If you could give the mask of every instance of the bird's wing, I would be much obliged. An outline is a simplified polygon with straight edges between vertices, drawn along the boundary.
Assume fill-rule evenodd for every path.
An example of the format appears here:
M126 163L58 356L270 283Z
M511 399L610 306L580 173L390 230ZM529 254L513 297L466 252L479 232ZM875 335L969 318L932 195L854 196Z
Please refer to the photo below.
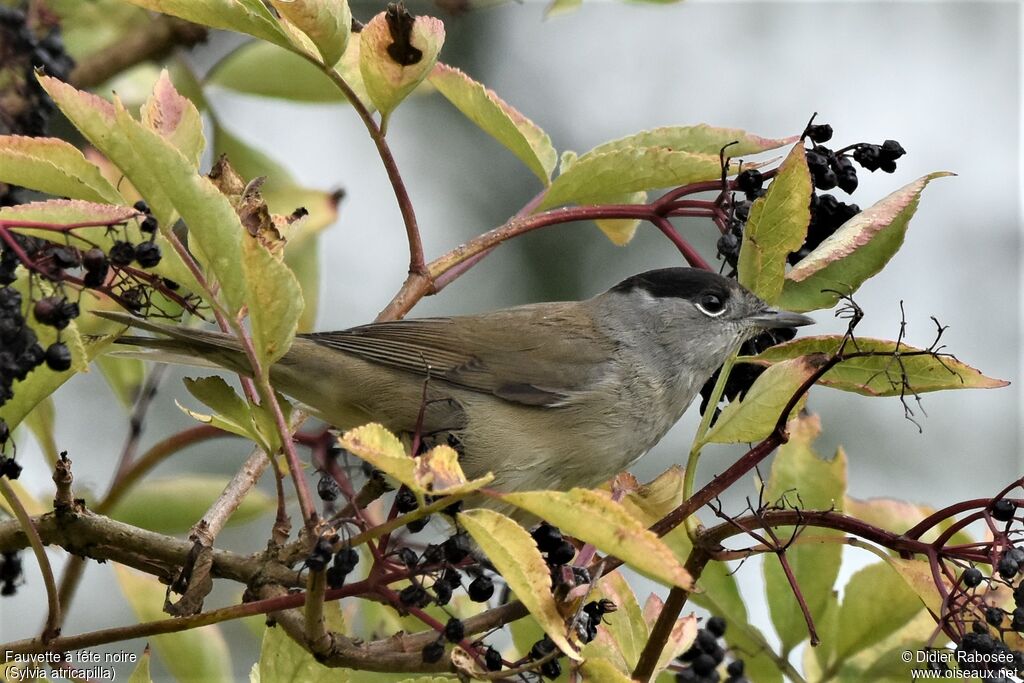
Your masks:
M537 406L555 406L565 403L598 381L606 371L606 361L613 349L607 348L611 342L591 330L583 330L570 337L563 332L571 321L565 319L561 306L536 304L476 316L417 319L372 324L337 332L301 335L317 343L375 363L448 382L463 388L494 395L514 403ZM514 343L509 341L510 331L518 338Z

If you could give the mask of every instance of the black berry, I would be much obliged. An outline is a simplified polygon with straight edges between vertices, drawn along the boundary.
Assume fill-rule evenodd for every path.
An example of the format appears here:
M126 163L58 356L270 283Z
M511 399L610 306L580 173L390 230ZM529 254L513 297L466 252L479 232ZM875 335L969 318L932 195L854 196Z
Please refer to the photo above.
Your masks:
M135 252L135 260L142 268L150 268L156 266L161 260L162 256L160 246L153 242L143 242L136 247Z
M1003 498L992 504L991 510L991 514L994 519L1004 522L1008 522L1012 520L1016 512L1017 507L1015 502L1011 500Z
M448 641L453 643L461 641L465 636L465 629L463 623L459 618L451 617L445 625L444 636Z
M471 600L475 602L485 602L491 598L494 592L494 587L493 580L485 575L481 575L474 579L468 586L467 592Z
M54 342L45 350L45 362L50 369L57 372L62 372L67 370L71 367L72 359L71 353L67 346L61 342Z

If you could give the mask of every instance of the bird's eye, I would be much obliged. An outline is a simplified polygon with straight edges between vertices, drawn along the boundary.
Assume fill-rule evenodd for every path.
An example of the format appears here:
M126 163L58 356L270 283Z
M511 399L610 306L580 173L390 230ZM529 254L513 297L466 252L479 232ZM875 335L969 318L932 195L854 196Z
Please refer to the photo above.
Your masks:
M704 293L695 304L698 309L705 314L711 317L716 317L724 313L725 309L724 301L722 297L713 293Z

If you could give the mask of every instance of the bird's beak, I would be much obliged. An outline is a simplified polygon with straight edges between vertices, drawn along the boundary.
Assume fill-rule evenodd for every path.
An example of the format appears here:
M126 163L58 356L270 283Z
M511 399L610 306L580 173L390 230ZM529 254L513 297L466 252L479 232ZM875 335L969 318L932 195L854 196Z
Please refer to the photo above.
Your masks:
M766 309L749 317L748 321L755 326L766 329L798 327L813 324L815 321L810 317L800 314L782 310Z

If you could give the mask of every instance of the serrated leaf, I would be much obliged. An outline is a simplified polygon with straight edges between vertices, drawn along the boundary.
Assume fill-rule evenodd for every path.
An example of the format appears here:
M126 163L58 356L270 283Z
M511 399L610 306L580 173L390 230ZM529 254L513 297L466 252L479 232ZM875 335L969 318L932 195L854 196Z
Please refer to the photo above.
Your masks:
M69 120L106 158L103 162L109 169L112 178L119 182L123 175L145 197L162 230L155 236L163 255L160 263L150 271L173 280L196 294L201 291L190 271L167 241L164 232L176 221L177 215L160 181L159 171L155 170L151 159L142 156L123 134L114 132L117 127L117 118L114 106L108 101L86 92L77 90L64 82L39 74L38 81ZM127 195L126 189L120 185L123 195ZM98 164L103 172L103 165Z
M646 527L649 527L680 505L684 499L684 469L678 465L673 465L655 479L647 484L642 485L634 491L629 492L622 501L623 506Z
M766 138L751 134L741 129L716 127L705 124L688 126L667 126L643 131L599 145L584 155L605 153L611 151L631 148L654 147L663 147L680 151L718 156L723 147L730 145L726 149L727 156L734 158L775 149L797 141L798 136L776 139Z
M557 160L557 154L548 135L529 119L508 104L495 93L459 70L439 62L434 67L429 77L431 84L461 112L475 124L508 149L518 158L546 185L550 183L550 177Z
M844 361L826 373L818 380L819 384L868 396L898 396L910 390L920 393L943 390L977 388L987 389L1007 386L1009 382L989 377L950 356L936 357L917 348L900 343L898 347L895 341L859 337L845 346L845 353L869 352L883 355L854 358ZM772 365L801 357L818 354L831 357L837 353L843 340L841 335L801 338L772 347L757 356L742 356L739 361L767 365ZM891 357L899 349L899 359ZM904 378L908 386L903 385Z
M273 16L259 0L128 0L132 4L154 11L178 17L191 22L218 29L226 29L248 34L287 48L289 41L278 25Z
M847 481L845 453L840 449L832 460L823 460L811 448L821 431L820 420L816 415L798 416L788 424L790 441L778 448L764 492L765 500L772 505L799 505L800 509L842 511ZM815 624L822 620L830 606L835 603L834 587L840 568L843 547L840 542L791 545L785 554ZM778 560L770 555L765 557L764 568L768 605L772 622L781 641L784 656L809 636L806 623L795 596ZM807 531L820 538L841 537L841 532L825 529ZM789 538L793 532L792 527L779 527L775 533L782 539Z
M325 666L317 661L312 654L289 637L282 627L269 627L264 628L258 665L259 683L346 683L351 680L348 670Z
M834 290L844 294L852 294L866 280L880 271L902 245L909 222L917 208L922 190L931 180L953 174L946 172L937 172L925 176L901 188L850 219L789 271L778 304L788 310L802 312L834 306L839 301L839 294L822 290Z
M692 579L663 541L645 527L619 503L612 500L609 493L575 488L567 492L551 491L509 493L502 496L503 500L544 519L571 536L592 544L602 552L618 557L642 574L668 585L686 588L692 586Z
M258 436L251 407L224 379L218 376L210 376L199 378L183 378L183 384L192 396L217 413L219 427L224 429L227 424L231 427L226 430L244 437L252 439Z
M781 293L784 282L788 254L799 249L805 238L810 219L809 204L812 188L803 142L797 143L779 168L778 173L769 186L766 194L753 202L744 232L738 262L738 281L768 303L774 303Z
M178 632L152 636L150 642L157 655L172 676L181 681L232 680L232 670L230 653L218 625L210 625ZM144 622L166 619L167 615L163 611L166 589L156 578L137 572L115 562L113 566L115 577L121 590L139 621Z
M113 203L121 201L119 193L103 176L97 167L86 159L82 152L67 142L54 138L40 138L11 135L0 136L0 182L10 183L59 197Z
M109 513L112 518L128 524L160 533L175 534L188 531L223 491L228 482L225 477L202 475L179 475L172 478L158 478L145 480L135 485L131 495L123 497ZM229 526L248 522L275 509L276 503L269 495L258 489L253 489L245 497L228 522Z
M339 60L345 51L351 31L352 16L347 0L272 0L273 5L285 19L305 34L313 42L326 65L332 66Z
M834 661L841 662L861 651L881 641L889 635L897 632L922 609L921 600L893 568L882 562L869 565L856 572L845 586L843 600L838 616L838 639L835 646Z
M345 432L338 440L339 445L386 474L411 487L416 486L415 472L415 461L407 452L400 439L380 424L372 423Z
M475 509L459 513L457 519L492 562L515 595L529 611L559 649L573 660L580 661L580 655L566 637L567 626L559 613L552 594L550 571L530 534L515 521L499 513L485 509Z
M269 376L271 365L285 354L292 344L303 308L302 296L298 281L287 265L275 258L258 240L246 237L242 239L242 261L246 281L249 318L252 328L252 337L264 375Z
M396 42L391 32L385 12L381 12L367 22L360 33L361 41L360 68L368 95L384 118L429 74L435 63L445 38L445 30L441 21L432 17L420 16L415 17L408 36L408 41L412 48L419 51L419 59L407 65L400 64L389 52L389 48Z
M449 446L439 446L416 458L411 457L398 437L379 424L373 423L346 432L338 439L341 446L418 493L434 495L447 495L479 489L494 479L492 473L468 482L458 463L458 456Z
M568 203L582 204L606 202L608 198L628 193L652 190L719 178L721 174L721 164L717 155L695 153L666 147L627 147L599 153L590 152L579 157L553 181L539 207L544 209Z
M118 132L128 139L135 150L149 159L149 166L128 175L146 199L162 193L188 226L190 247L198 248L202 263L220 284L229 311L235 315L248 300L241 246L244 229L230 202L207 177L198 175L187 158L176 148L157 134L138 123L122 108L117 108L116 116Z
M820 358L801 356L772 365L757 379L741 401L734 401L727 405L704 438L704 443L731 443L759 441L771 433L786 405L799 388L816 370ZM799 410L805 398L801 398L793 408L794 412Z
M140 109L140 117L142 124L168 141L188 159L194 168L198 167L202 152L205 147L201 118L198 109L189 99L180 95L171 82L168 71L164 69L157 80L150 95Z

